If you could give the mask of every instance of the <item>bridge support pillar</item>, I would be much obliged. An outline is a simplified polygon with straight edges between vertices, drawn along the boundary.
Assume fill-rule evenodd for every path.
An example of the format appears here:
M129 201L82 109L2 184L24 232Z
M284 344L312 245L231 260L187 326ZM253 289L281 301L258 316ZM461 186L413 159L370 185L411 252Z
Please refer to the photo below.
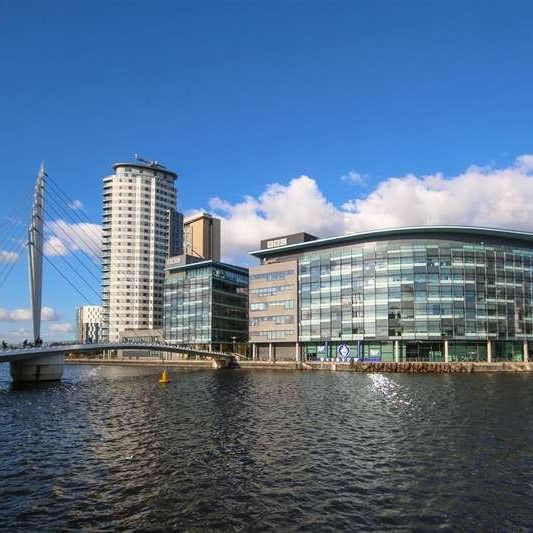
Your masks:
M222 357L220 358L213 358L212 363L212 368L216 370L228 368L230 365L230 361L227 359Z
M10 368L11 376L14 382L34 382L57 381L62 378L64 367L64 354L53 354L48 356L20 361L10 362Z

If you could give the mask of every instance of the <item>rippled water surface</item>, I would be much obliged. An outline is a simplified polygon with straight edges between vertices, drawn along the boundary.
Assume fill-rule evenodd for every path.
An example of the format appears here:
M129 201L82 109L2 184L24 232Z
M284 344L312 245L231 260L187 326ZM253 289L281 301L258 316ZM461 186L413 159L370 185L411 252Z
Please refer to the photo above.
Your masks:
M496 374L476 375L396 375L262 371L171 371L172 382L165 386L157 384L157 368L68 366L63 383L29 388L13 388L6 365L0 367L0 529L9 531L45 529L242 530L453 530L531 528L533 519L533 375Z

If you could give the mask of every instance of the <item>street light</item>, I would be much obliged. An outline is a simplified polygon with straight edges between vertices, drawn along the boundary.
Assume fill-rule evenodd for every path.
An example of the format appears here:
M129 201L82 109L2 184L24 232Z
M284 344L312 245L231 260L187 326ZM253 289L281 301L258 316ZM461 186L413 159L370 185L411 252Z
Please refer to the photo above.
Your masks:
M233 353L236 353L236 336L233 336L231 337L233 341Z

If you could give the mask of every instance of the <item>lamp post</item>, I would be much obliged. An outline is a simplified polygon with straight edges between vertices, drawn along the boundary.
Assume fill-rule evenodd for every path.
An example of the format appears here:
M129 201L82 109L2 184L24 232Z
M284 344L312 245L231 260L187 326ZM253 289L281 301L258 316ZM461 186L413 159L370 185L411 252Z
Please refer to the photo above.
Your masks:
M231 339L232 337L233 345L233 353L236 353L236 336L232 336Z

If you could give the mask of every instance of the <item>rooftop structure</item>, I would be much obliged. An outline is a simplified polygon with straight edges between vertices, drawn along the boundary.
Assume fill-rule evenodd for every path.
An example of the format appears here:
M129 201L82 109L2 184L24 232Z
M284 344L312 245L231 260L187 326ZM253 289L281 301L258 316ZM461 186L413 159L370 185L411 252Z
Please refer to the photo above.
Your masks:
M207 213L202 213L185 218L183 222L184 234L184 252L188 255L211 260L220 261L221 252L220 235L220 220Z

